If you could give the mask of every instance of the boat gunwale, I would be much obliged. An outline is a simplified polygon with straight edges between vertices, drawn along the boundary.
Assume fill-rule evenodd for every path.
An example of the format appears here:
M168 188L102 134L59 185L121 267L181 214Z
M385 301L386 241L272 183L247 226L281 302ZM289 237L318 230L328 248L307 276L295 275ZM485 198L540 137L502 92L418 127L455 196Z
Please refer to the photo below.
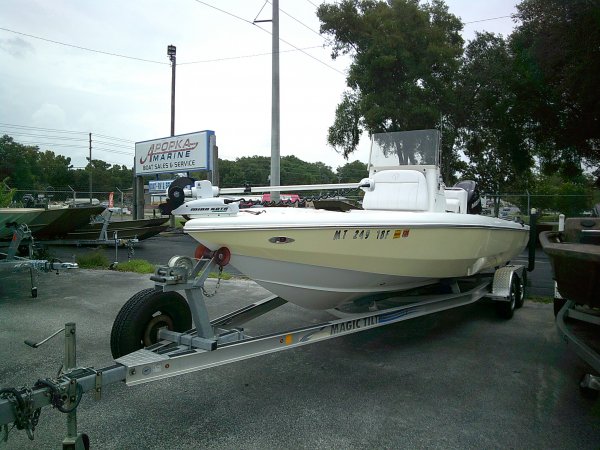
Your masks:
M564 242L560 241L561 233L556 231L542 231L539 235L543 250L551 257L564 257L593 262L600 262L600 246L592 244L585 244L574 242ZM552 242L552 238L559 240L559 242Z
M493 230L497 230L517 232L529 232L529 228L523 227L522 228L512 227L491 226L467 224L429 223L411 224L403 223L384 225L378 225L365 223L347 224L349 223L331 224L318 224L314 225L286 223L277 226L273 225L266 226L258 224L238 225L226 227L220 224L202 225L197 228L192 228L185 224L184 229L185 233L194 232L225 231L270 231L285 230L289 229L294 230L305 230L310 231L324 229L357 228L382 229L415 229L419 228L428 229L445 228L443 229L454 228L470 229ZM200 218L191 220L204 220Z

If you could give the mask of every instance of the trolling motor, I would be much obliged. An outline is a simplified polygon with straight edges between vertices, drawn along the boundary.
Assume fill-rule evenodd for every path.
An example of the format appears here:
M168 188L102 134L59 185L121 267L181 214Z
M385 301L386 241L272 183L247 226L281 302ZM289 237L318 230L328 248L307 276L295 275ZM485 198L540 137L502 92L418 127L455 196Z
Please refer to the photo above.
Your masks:
M188 186L193 186L195 182L195 179L188 177L182 177L173 181L170 185L167 192L167 202L159 204L159 210L162 215L171 215L172 211L182 205L185 200L185 193L184 188Z

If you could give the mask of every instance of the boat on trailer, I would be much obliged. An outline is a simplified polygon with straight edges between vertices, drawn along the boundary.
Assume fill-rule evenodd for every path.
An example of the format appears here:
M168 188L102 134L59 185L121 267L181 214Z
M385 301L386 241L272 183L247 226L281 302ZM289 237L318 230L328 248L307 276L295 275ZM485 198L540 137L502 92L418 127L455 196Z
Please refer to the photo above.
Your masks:
M188 231L201 235L196 261L184 256L173 256L167 265L157 267L153 276L154 286L136 293L122 307L113 323L110 346L116 364L100 369L78 367L75 358L75 323L65 324L65 362L61 376L40 380L31 388L8 388L0 398L0 427L13 423L32 433L31 424L39 418L39 408L50 405L67 414L67 435L62 444L72 448L89 448L89 438L77 431L77 408L84 392L92 392L99 400L106 386L124 381L128 385L137 385L348 335L474 303L484 298L494 301L501 317L509 319L523 303L525 295L525 266L503 264L519 253L527 240L528 227L494 219L481 219L474 215L477 199L473 189L445 189L439 183L438 172L416 164L414 169L372 170L371 177L355 185L377 194L366 201L373 206L360 216L341 214L337 222L317 211L289 215L282 212L296 209L249 209L247 213L240 211L237 202L214 197L216 188L201 182L193 187L202 199L183 204L184 185L172 185L171 209L201 217L192 219ZM209 317L206 299L218 293L221 276L210 292L205 283L209 275L236 261L242 268L246 250L257 253L252 258L274 269L278 260L283 267L305 266L294 282L272 278L274 295L216 318ZM285 305L288 301L311 308L330 310L334 319L300 328L278 330L259 336L250 335L242 328L247 322ZM332 288L332 283L320 281L326 289L318 289L319 269L331 276L352 272L360 273L363 287L352 286L350 292ZM395 206L415 203L424 209L386 209L390 203L381 203L378 194L385 190L398 191L398 183L404 197L395 199ZM254 221L245 226L241 220L263 216L274 217L266 235L256 234ZM224 226L218 219L230 224L226 245L220 246L218 226ZM302 260L307 256L303 246L318 252L317 259ZM413 147L412 161L419 161L419 147ZM321 220L318 226L310 225L309 216ZM382 275L378 284L364 281ZM246 242L234 240L231 236L246 236ZM394 147L393 152L404 153L408 148ZM361 217L361 221L341 220L348 217ZM434 263L442 267L436 271L427 266ZM395 272L394 265L402 267L405 273ZM34 348L45 341L26 343ZM417 272L403 259L420 267ZM204 220L211 224L207 229L201 227ZM328 260L326 252L338 252ZM386 261L378 264L377 255ZM315 295L317 300L302 299ZM464 246L477 248L468 252ZM432 248L445 245L446 250ZM415 236L413 245L408 239Z
M211 251L226 247L231 253L230 264L268 290L302 307L314 309L331 309L346 303L390 295L394 293L437 283L443 279L472 276L485 270L502 266L521 253L527 244L529 228L523 224L480 215L481 203L474 182L464 182L449 189L441 182L440 159L440 134L435 130L374 134L372 141L369 169L369 176L355 185L364 191L362 208L343 211L272 207L242 209L236 201L214 195L233 193L231 189L217 189L207 181L199 181L191 192L197 199L183 203L171 212L190 217L183 230ZM304 186L307 190L318 186Z

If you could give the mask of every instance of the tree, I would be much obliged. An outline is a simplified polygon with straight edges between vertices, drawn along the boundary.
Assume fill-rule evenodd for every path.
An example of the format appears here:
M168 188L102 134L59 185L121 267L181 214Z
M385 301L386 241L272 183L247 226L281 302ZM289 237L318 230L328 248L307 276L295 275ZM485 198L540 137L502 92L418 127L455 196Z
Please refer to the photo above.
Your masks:
M357 160L356 159L353 163L348 163L343 166L338 167L337 172L338 181L341 183L359 182L363 178L368 177L368 172L367 165Z
M568 217L579 216L583 211L591 209L593 195L591 187L592 183L583 176L567 181L563 181L557 173L552 175L541 175L535 178L533 188L531 192L533 196L533 206L542 210L547 210L556 211L564 214Z
M490 194L501 193L509 190L524 191L527 187L533 161L525 130L525 119L519 114L518 99L514 91L514 64L513 57L506 42L502 37L489 33L477 34L475 39L467 45L460 74L458 88L461 107L459 136L466 156L468 160L464 175L477 181L482 191ZM496 214L499 205L496 201Z
M438 128L442 117L451 117L455 101L452 89L462 53L461 21L449 12L442 0L435 0L427 4L421 4L416 0L390 0L386 2L371 0L344 0L336 4L323 4L316 10L321 23L321 32L331 36L332 58L348 53L352 58L347 81L348 89L337 108L333 125L329 128L328 143L347 158L355 150L362 130L371 133L417 129ZM453 150L454 142L444 141L443 153L449 168L457 161Z
M27 146L14 142L13 138L5 134L0 140L0 179L4 179L10 177L13 188L20 189L29 189L35 185L37 180L34 171L37 160L38 147L32 146Z
M8 177L0 181L0 207L8 207L12 201L16 189L9 188L8 183L9 179Z
M531 137L536 144L544 173L549 174L559 171L563 177L572 177L581 174L581 164L582 160L594 165L600 164L600 92L598 88L600 69L600 0L524 0L517 7L517 17L521 22L509 40L518 64L519 84L516 92L530 119L529 126Z
M53 151L47 151L43 152L38 152L37 162L34 169L36 173L36 177L40 183L46 187L51 186L56 188L59 187L65 187L72 181L72 177L70 171L72 169L71 158L60 155L56 155Z

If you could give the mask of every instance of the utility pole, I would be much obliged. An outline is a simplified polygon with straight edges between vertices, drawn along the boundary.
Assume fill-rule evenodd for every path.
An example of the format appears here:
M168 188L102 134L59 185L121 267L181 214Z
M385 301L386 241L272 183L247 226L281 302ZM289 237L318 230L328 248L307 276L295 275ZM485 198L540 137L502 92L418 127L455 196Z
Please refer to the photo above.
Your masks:
M254 23L267 22L272 22L272 117L271 140L271 170L269 178L270 182L270 186L280 186L280 87L279 64L279 0L272 0L272 20L254 20ZM271 201L280 201L280 192L271 192L270 197Z
M280 186L280 85L279 62L279 0L272 0L273 11L272 14L272 119L271 142L271 186ZM280 198L279 192L271 192L271 201L279 202Z
M90 168L89 175L89 188L90 204L91 206L93 202L92 199L93 196L92 191L92 171L93 167L92 162L92 134L90 131L89 136L89 170Z

